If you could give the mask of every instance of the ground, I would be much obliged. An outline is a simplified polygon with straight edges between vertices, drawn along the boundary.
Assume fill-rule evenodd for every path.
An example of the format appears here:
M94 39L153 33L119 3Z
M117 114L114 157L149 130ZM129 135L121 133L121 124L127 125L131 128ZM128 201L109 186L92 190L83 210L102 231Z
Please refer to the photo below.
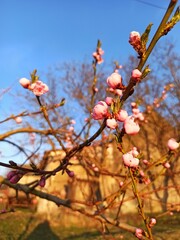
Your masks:
M0 240L41 240L39 239L48 240L82 240L86 239L93 240L100 240L104 239L111 240L119 239L130 240L136 239L132 234L125 232L113 229L109 229L110 233L103 236L97 229L84 228L74 227L70 227L64 228L61 224L63 221L63 219L56 220L53 224L39 216L36 216L33 212L16 210L15 212L0 214ZM157 224L154 228L155 240L180 240L180 213L174 213L174 215L172 216L167 215L159 219Z

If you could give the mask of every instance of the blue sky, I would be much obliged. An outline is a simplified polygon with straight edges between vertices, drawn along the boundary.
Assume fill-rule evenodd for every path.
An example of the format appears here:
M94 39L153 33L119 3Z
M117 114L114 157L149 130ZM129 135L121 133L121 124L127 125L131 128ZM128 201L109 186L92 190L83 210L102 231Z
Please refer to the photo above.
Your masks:
M42 81L48 70L48 68L64 61L81 61L86 57L91 58L92 54L96 47L97 39L102 40L102 47L105 52L104 58L107 62L118 60L122 65L129 54L135 53L128 42L129 33L134 30L142 33L146 27L151 22L154 24L152 34L156 29L170 1L166 0L146 0L142 1L138 0L59 0L0 0L0 29L1 33L0 42L0 92L9 87L11 88L10 92L1 97L0 112L0 121L3 115L8 112L11 94L22 90L17 81L22 77L29 77L29 73L36 68L40 74ZM177 51L180 51L180 24L178 24L166 38L175 42ZM152 5L158 5L157 7Z
M150 22L154 23L153 32L156 28L166 10L147 5L140 1L130 0L113 0L109 1L99 0L75 0L0 0L0 27L1 31L0 46L0 80L1 88L6 88L13 85L13 88L18 88L17 82L20 77L27 76L36 67L41 74L47 71L48 67L63 61L82 60L84 56L91 57L92 52L96 46L97 39L101 39L103 44L102 46L105 51L105 61L117 59L122 61L133 51L128 42L129 33L133 30L138 30L141 34L145 28ZM178 43L178 48L180 47L179 38L180 24L169 34L168 38L173 40ZM160 0L157 5L164 8L168 5L169 0ZM152 4L157 4L157 0L143 0Z

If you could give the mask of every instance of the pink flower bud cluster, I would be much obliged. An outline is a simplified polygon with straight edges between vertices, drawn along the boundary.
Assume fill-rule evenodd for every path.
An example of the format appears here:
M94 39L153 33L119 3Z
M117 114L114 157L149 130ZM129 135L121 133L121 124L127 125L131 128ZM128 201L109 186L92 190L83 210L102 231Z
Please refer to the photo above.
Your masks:
M149 178L145 176L145 174L143 170L139 170L139 183L143 183L147 185L151 182Z
M96 172L99 172L99 168L93 163L92 165L92 169Z
M138 153L137 149L134 149L130 151L124 154L123 153L122 159L125 166L133 168L137 168L139 164L139 159L137 157Z
M48 86L46 84L39 80L34 83L31 84L31 81L25 78L21 78L19 81L19 82L21 85L23 87L32 91L36 96L40 96L48 92L49 90Z
M179 147L179 143L173 138L171 138L170 140L169 138L167 145L169 149L170 150L174 150L178 148Z
M118 123L117 121L125 123L123 125L126 133L130 135L134 135L138 133L140 129L140 128L137 122L135 122L135 118L132 116L128 116L128 114L125 110L121 109L120 110L119 112L115 114L111 114L108 110L108 105L112 104L113 103L113 99L109 97L107 97L106 100L106 102L102 101L98 102L93 109L92 115L93 119L97 120L101 120L105 118L107 118L106 123L107 127L108 127L111 129L115 129L118 127Z
M72 135L73 131L70 129L69 129L68 133L65 134L65 138L64 141L66 142L66 146L67 148L71 148L73 146L73 142Z
M93 56L97 63L100 64L104 61L102 57L103 53L104 55L104 50L103 52L102 48L97 48L96 52L93 53Z
M144 119L145 119L143 114L139 109L136 103L134 102L132 102L131 105L133 116L135 119L142 121L144 121Z
M137 118L143 120L143 114L139 112L135 114L134 112L135 117L133 116L128 116L128 114L125 110L121 109L118 112L114 113L110 113L108 109L108 107L113 105L115 102L113 98L111 97L107 97L105 101L101 101L97 103L93 109L92 114L92 118L96 120L99 120L106 119L106 124L108 128L112 129L116 129L118 126L118 121L123 122L123 126L126 133L132 135L136 134L139 132L140 128L138 124L135 120ZM108 90L113 93L120 96L122 95L125 88L122 83L122 79L121 75L117 72L113 72L107 79L107 83L110 89ZM137 72L135 70L134 76L135 78L139 78L139 73L135 73Z
M164 85L164 90L162 92L161 96L159 98L155 98L153 102L153 106L157 108L160 106L161 102L165 100L167 97L167 92L171 90L171 88L174 88L174 85L173 84L169 84L165 86Z
M20 172L15 170L14 171L10 171L7 175L7 179L13 184L16 184L23 176L24 175Z

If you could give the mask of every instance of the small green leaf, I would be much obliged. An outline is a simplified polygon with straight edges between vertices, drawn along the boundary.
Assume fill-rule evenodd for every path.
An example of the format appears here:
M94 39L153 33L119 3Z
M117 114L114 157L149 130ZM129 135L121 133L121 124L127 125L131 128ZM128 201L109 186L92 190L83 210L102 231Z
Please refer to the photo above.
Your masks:
M151 28L153 24L151 22L147 27L145 31L142 35L141 37L141 41L143 44L143 45L147 46L146 45L148 41L149 34L151 30Z
M143 79L150 73L151 69L150 70L149 65L147 65L144 69L142 73L141 79Z
M61 103L60 101L60 106L63 106L65 103L65 98L62 98Z
M30 74L32 83L34 83L39 80L39 76L36 75L37 71L36 69Z
M101 44L102 45L100 40L98 40L97 44L97 48L101 48Z
M149 34L151 30L151 28L153 24L151 22L147 27L144 33L142 34L141 39L141 47L140 56L144 56L146 51L146 47L148 40Z
M162 30L161 35L161 36L165 35L169 34L168 33L175 25L176 24L177 24L179 20L180 22L180 7L178 7L175 13L169 22L166 23L165 28Z

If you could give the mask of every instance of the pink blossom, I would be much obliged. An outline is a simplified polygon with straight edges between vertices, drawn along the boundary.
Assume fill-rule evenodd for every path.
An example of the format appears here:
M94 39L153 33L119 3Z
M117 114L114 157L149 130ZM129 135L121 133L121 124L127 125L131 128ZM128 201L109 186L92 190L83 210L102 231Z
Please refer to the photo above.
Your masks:
M104 50L101 49L103 48L98 48L97 50L98 54L103 55L104 54Z
M143 180L146 185L150 184L151 182L152 181L148 178L144 178Z
M106 97L106 101L105 99L107 105L110 106L113 102L114 101L112 97Z
M76 122L73 118L71 121L71 124L76 124Z
M137 108L133 108L132 111L134 114L137 114L141 111Z
M155 218L151 218L149 222L149 226L150 228L154 226L156 223L156 219Z
M100 64L104 61L102 57L102 56L104 53L104 52L101 48L97 48L96 52L93 53L93 57L94 57L98 64Z
M172 166L167 162L163 164L164 167L168 169L169 168Z
M134 45L140 43L140 41L141 37L139 32L133 31L130 33L129 39L129 43L132 45Z
M120 74L118 73L112 73L107 79L107 83L109 87L115 89L119 87L122 83L122 78Z
M118 126L117 121L113 118L111 119L107 119L106 122L106 126L110 128L110 129L114 129Z
M73 132L74 131L74 127L72 126L70 126L69 129L70 132Z
M23 87L27 89L28 89L31 83L30 80L29 80L26 78L21 78L19 81L19 82L21 85Z
M128 116L124 122L124 128L126 133L130 135L134 135L138 133L140 129L139 124L134 121L134 117L133 116L129 116L129 118Z
M141 112L137 114L136 117L137 118L141 121L145 121L143 120L145 119L143 113L142 114Z
M15 120L17 124L23 123L22 122L22 118L20 117L16 117Z
M123 95L123 91L120 89L115 89L114 92L115 94L121 97Z
M122 109L120 109L120 110L116 116L116 119L121 122L124 122L128 116L128 115L127 111L126 111Z
M134 69L132 72L131 77L136 80L139 81L142 75L142 74L138 69Z
M167 145L170 150L174 150L178 148L179 147L179 143L173 138L171 138L170 140L169 138Z
M149 161L145 159L144 158L143 162L145 165L149 165Z
M136 147L133 147L131 151L132 155L135 157L136 157L140 154L139 153Z
M143 178L145 175L142 169L141 171L140 169L139 173Z
M108 113L108 105L105 103L107 102L101 101L99 102L98 102L97 106L96 104L93 110L92 115L93 119L98 120L100 120L106 117L107 117Z
M139 164L139 159L138 158L134 158L134 157L131 152L127 152L129 153L123 154L122 158L125 166L132 167L137 167Z
M98 92L98 88L96 86L94 89L95 92Z
M98 167L94 167L94 171L97 172L99 171L99 168Z
M135 102L132 102L131 104L131 108L132 106L133 108L138 106L137 105Z
M109 88L109 92L110 92L114 93L115 91L113 88Z
M48 92L49 90L48 86L44 83L42 81L38 81L36 82L31 85L31 89L33 93L37 96L40 96Z
M142 239L143 235L143 230L139 228L136 228L135 235L138 239Z
M124 183L122 180L119 184L120 186L121 187L122 187Z

